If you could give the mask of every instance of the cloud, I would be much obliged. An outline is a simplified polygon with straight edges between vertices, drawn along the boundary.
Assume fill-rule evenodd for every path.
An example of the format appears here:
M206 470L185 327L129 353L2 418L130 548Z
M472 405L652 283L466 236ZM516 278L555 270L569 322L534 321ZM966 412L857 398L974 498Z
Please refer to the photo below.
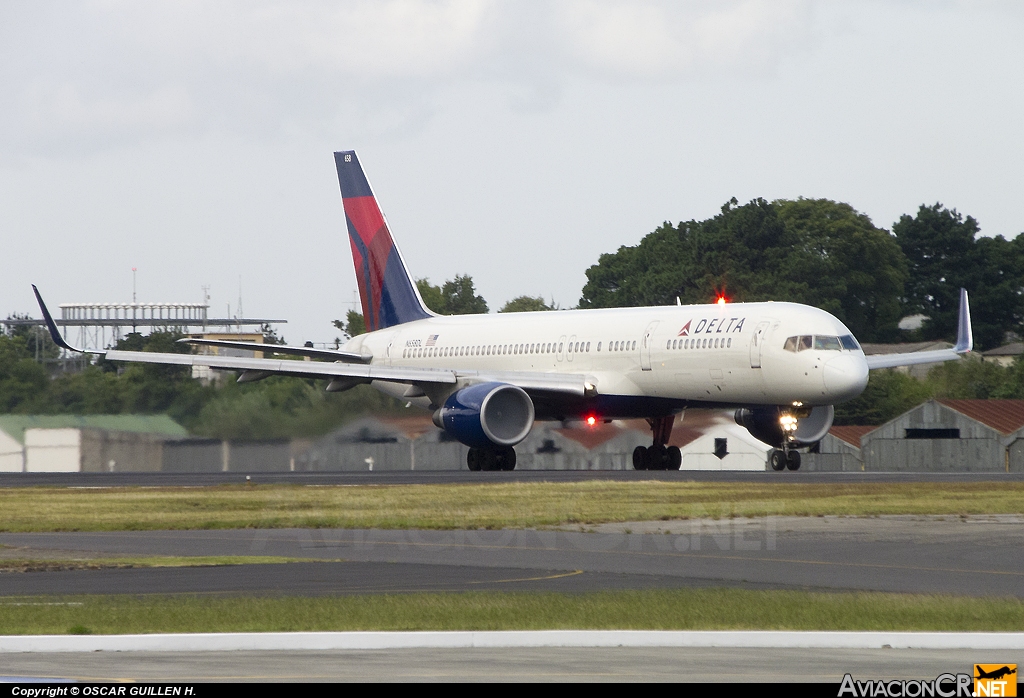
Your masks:
M430 120L435 101L454 86L494 85L508 92L508 107L546 109L558 102L561 85L582 75L602 81L671 81L710 73L770 70L795 37L808 30L809 5L801 0L740 0L712 2L630 2L587 0L520 3L509 0L302 2L97 1L75 4L37 2L0 8L0 82L6 87L8 108L0 111L0 156L83 152L189 132L225 129L268 136L297 128L335 129L341 121L348 132L411 128Z

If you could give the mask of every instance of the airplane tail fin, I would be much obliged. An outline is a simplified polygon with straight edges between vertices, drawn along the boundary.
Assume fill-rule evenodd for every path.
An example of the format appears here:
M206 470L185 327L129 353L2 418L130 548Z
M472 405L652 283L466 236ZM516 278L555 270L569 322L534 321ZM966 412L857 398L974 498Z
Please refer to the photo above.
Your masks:
M428 318L434 315L425 306L408 272L354 151L334 152L365 323L369 332L416 320Z

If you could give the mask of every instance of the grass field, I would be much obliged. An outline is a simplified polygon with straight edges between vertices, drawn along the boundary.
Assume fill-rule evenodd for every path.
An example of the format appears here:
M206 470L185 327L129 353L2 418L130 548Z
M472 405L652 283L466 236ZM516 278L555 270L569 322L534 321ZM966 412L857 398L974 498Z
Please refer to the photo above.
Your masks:
M229 485L199 488L11 488L0 490L0 532L242 528L321 527L404 529L520 528L613 522L782 515L989 514L1024 514L1024 483L960 483L836 484L645 482L612 482L378 486Z
M685 589L661 591L624 591L581 594L481 593L388 595L304 598L157 596L8 597L0 600L0 634L99 634L189 632L407 630L640 629L767 629L822 630L1017 631L1024 626L1024 602L1017 599L984 599L960 597L870 593L823 593L721 589Z

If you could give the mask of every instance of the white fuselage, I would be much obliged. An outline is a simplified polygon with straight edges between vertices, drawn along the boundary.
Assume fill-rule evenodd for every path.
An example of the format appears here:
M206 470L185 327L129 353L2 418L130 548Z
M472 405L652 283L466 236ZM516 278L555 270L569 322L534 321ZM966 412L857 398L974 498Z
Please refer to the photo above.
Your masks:
M442 368L469 371L518 371L585 375L596 388L597 395L627 398L654 398L721 405L829 405L859 396L866 384L868 371L863 353L857 345L836 348L833 338L853 335L835 316L814 307L784 302L764 302L432 317L355 337L345 348L372 354L372 363L400 367ZM795 350L787 338L822 337L817 346ZM398 396L405 386L376 384L381 389Z

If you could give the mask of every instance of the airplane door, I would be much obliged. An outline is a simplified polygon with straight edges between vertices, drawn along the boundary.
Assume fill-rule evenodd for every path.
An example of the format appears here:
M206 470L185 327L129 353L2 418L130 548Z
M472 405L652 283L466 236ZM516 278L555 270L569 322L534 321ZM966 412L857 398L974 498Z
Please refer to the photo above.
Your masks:
M566 349L566 361L572 362L574 358L574 352L573 348L576 337L577 336L573 335L569 339Z
M750 364L751 368L761 368L761 361L762 349L766 332L771 321L762 321L756 327L751 340L750 349Z
M564 335L559 338L558 342L557 351L557 360L562 362L563 358L563 349L565 342L566 337Z
M385 350L385 366L392 367L392 352L397 350L395 346L395 341L399 334L396 332L391 335L388 340L388 343Z
M654 332L660 321L653 321L647 327L644 333L641 343L641 367L643 371L649 371L652 369L651 354Z

